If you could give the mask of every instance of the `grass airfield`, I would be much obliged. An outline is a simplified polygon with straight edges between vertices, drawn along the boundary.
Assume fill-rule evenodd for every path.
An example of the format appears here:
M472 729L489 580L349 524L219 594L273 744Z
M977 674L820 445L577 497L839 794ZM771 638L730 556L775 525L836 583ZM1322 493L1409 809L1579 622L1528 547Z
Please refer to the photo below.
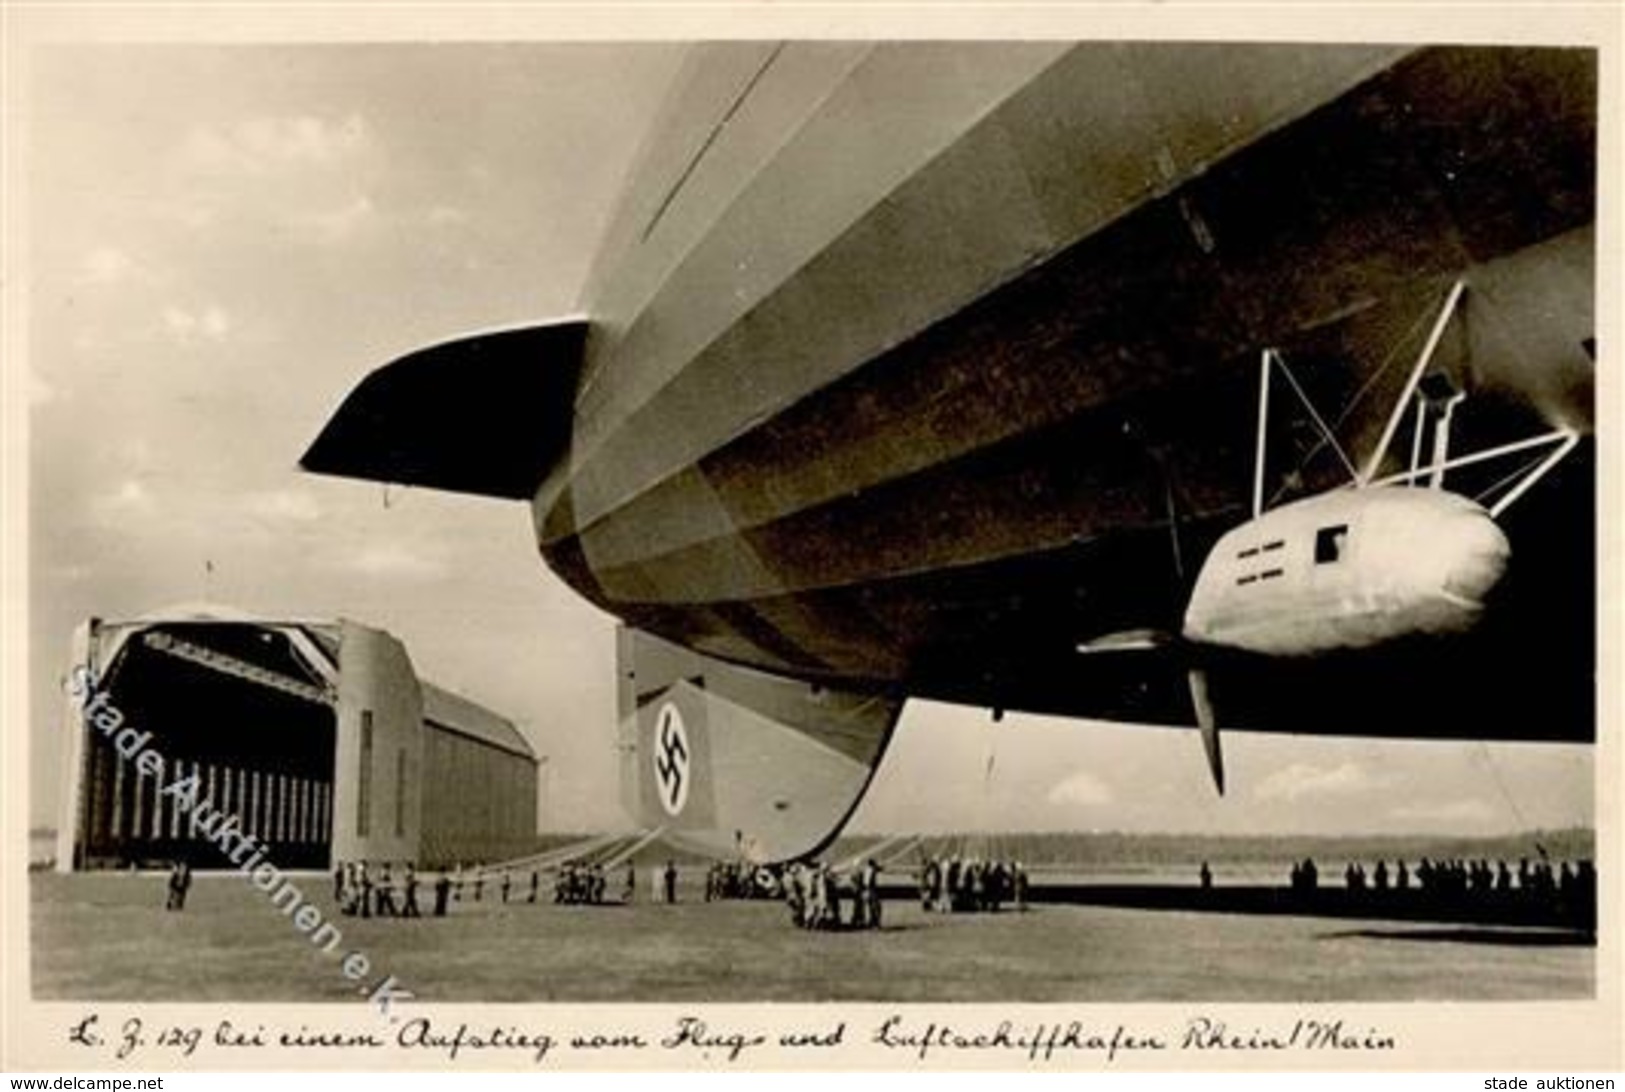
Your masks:
M488 884L483 902L455 902L447 918L359 919L337 915L327 877L299 877L299 886L344 934L336 953L323 953L263 896L237 874L199 875L183 913L165 912L162 874L31 874L32 995L39 1000L307 1002L355 1000L357 987L339 972L345 952L363 952L375 978L391 973L422 1002L807 1002L828 1001L1035 1002L1272 1002L1583 999L1595 992L1595 948L1546 933L1516 930L1471 930L1390 922L1046 905L1022 913L927 915L915 903L887 902L884 930L835 933L798 931L778 902L703 902L698 887L682 890L679 904L587 907L500 901Z

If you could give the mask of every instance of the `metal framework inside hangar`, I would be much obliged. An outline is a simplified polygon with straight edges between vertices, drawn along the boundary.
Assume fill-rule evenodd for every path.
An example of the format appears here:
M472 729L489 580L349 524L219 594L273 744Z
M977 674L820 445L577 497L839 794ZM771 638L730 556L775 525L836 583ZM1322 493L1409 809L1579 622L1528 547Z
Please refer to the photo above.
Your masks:
M232 867L217 845L195 826L178 793L162 790L194 775L199 794L269 849L268 860L282 868L327 868L339 861L410 861L425 866L508 858L535 845L537 757L510 720L419 678L402 643L384 631L347 620L294 620L252 616L217 606L175 608L128 620L89 619L76 628L68 667L67 728L57 859L60 870L156 865L185 858L196 868Z

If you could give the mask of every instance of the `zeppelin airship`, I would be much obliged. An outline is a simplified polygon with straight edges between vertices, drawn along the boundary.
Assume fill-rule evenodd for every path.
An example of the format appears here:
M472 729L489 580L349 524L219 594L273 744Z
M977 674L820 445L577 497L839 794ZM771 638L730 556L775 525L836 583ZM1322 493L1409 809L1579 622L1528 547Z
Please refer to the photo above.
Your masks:
M1591 49L1137 42L787 42L694 45L654 118L593 267L580 316L447 339L365 376L302 458L308 471L528 501L541 557L577 592L617 618L623 798L648 825L709 850L774 861L817 851L857 805L907 698L1197 729L1222 792L1221 732L1240 730L1403 737L1587 742L1595 737L1595 256L1597 57Z

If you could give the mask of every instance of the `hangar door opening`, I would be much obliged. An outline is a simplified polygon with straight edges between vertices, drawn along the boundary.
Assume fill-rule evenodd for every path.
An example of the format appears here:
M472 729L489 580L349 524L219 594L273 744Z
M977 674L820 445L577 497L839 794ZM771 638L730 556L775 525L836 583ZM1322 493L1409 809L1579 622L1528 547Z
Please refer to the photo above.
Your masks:
M268 859L281 868L327 868L330 860L336 717L333 683L336 647L330 636L302 627L210 622L150 624L131 631L99 673L109 706L123 714L125 724L152 735L146 746L163 757L165 786L195 773L203 797L270 849ZM156 867L183 858L198 870L236 867L202 831L195 831L173 794L164 794L153 778L142 776L101 731L86 730L77 857L79 867Z

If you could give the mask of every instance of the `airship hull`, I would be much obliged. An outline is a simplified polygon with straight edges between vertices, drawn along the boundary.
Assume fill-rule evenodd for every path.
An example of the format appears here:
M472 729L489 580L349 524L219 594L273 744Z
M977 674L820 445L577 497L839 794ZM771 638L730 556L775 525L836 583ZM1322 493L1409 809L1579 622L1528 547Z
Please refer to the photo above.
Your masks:
M1219 534L1248 515L1259 351L1278 348L1353 452L1372 449L1424 330L1454 282L1468 285L1447 369L1470 398L1454 442L1488 444L1523 429L1591 430L1595 173L1595 56L1586 50L1088 45L952 45L742 48L734 83L686 89L678 104L727 123L670 125L632 187L598 273L569 449L532 502L542 555L575 588L631 624L727 662L834 684L1052 712L1189 722L1163 680L1079 664L1073 650L1092 635L1178 618L1194 567ZM1470 640L1397 650L1386 662L1325 663L1232 689L1231 704L1262 729L1589 739L1591 727L1593 519L1590 445L1507 519L1515 560L1496 622ZM1439 683L1436 697L1412 703L1357 701L1326 711L1323 686L1423 677ZM1340 485L1347 469L1286 437L1279 488L1301 496ZM965 99L964 74L997 57L1019 76L984 80L985 102ZM751 144L756 107L795 126L770 147ZM841 159L841 149L870 147L881 132L914 156ZM1543 680L1535 688L1488 684L1496 672ZM951 83L954 125L929 108ZM918 101L891 100L911 75ZM859 178L831 183L828 159Z

